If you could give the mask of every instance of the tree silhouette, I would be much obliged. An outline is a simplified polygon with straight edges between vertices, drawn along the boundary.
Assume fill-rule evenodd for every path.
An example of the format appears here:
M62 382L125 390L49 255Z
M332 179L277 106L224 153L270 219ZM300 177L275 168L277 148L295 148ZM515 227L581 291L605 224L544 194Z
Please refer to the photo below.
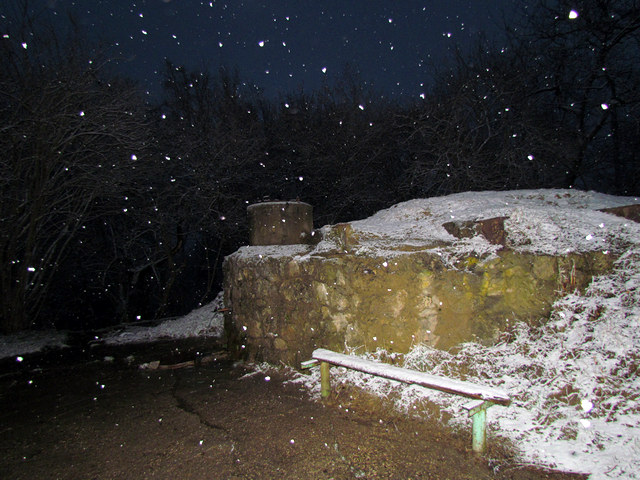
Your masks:
M133 174L136 167L135 155L144 156L146 136L144 114L135 90L127 82L101 80L102 63L98 56L90 55L79 38L61 39L39 27L25 8L21 24L24 30L11 31L10 40L1 42L0 58L3 68L0 74L0 148L3 154L0 160L0 279L3 295L0 325L4 331L14 331L40 322L45 302L58 273L80 232L91 219L116 207L115 199L121 198L122 185Z
M637 190L638 163L637 158L640 94L640 72L638 68L638 47L640 43L640 11L636 2L629 0L600 1L588 0L581 2L578 11L574 1L562 0L552 2L539 0L530 9L538 14L524 16L521 28L510 31L512 39L522 57L528 59L528 83L531 95L545 111L545 119L557 127L557 137L565 136L565 161L562 166L566 185L605 190L623 194Z

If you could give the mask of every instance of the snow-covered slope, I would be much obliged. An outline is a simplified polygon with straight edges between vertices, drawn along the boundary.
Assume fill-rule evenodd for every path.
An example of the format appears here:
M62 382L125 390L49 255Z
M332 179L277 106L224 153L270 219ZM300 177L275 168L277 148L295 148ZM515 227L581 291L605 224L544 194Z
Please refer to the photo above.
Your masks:
M620 255L611 274L596 278L584 293L572 292L556 302L549 322L535 328L518 322L496 346L486 347L472 343L463 345L458 352L446 352L419 345L403 358L406 367L505 389L515 399L510 407L493 407L488 413L491 435L507 437L522 451L522 461L546 465L569 471L591 473L590 479L636 479L640 470L640 224L598 210L639 203L639 199L568 190L538 190L510 192L473 192L445 197L410 201L380 212L369 218L352 224L353 230L366 233L360 249L386 249L395 242L452 242L459 247L480 250L493 248L478 238L455 241L442 227L443 223L454 220L474 220L504 216L509 246L517 249L546 254L601 250ZM411 387L343 369L336 369L335 381L354 383L377 394L394 399L399 408L408 411L425 398L440 405L442 411L452 413L454 422L466 425L469 421L461 406L467 400L417 387ZM317 371L304 381L317 390L318 375ZM378 358L389 356L383 350L367 356Z
M102 337L106 344L113 345L117 344L150 342L161 339L177 339L193 337L223 337L223 314L217 311L222 308L222 292L220 292L215 300L191 312L183 317L166 320L154 327L141 327L131 326L121 331L108 334Z
M218 311L222 306L222 292L220 292L214 300L182 317L167 319L151 327L131 325L124 326L107 331L102 335L96 336L96 340L109 345L115 345L150 342L167 339L180 339L205 336L221 338L224 332L223 319L223 314ZM0 335L0 358L15 357L20 362L23 355L40 351L47 348L63 348L67 346L67 333L55 331L26 331L11 335Z
M626 228L629 224L627 220L598 210L640 203L640 198L611 196L595 192L551 189L547 190L528 190L497 192L468 192L441 197L411 200L381 211L366 219L350 223L352 228L363 235L365 248L379 248L397 243L421 245L452 242L456 240L444 229L443 224L453 221L481 220L496 217L508 217L505 223L509 246L516 249L537 253L560 254L570 252L591 251L607 247L608 243L633 235L636 227ZM477 248L492 248L488 243L484 246L478 243L479 239L473 239Z

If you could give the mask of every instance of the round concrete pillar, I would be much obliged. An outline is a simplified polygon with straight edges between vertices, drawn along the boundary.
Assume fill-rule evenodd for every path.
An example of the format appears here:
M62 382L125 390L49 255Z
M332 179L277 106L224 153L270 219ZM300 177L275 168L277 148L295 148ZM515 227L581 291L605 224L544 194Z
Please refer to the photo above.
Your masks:
M250 240L250 245L284 245L309 243L312 237L313 223L312 206L306 203L298 201L274 201L250 205L248 209Z

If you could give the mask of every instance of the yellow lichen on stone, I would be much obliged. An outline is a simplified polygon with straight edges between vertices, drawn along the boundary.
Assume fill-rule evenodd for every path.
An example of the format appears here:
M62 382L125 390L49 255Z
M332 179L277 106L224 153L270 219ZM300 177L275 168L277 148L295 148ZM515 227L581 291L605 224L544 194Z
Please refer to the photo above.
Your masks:
M258 360L291 362L309 358L314 348L323 347L341 351L346 347L373 350L380 347L400 353L407 352L415 343L425 342L437 348L447 349L469 340L491 343L513 321L536 322L548 315L552 304L562 290L585 287L593 275L610 268L613 257L600 253L556 257L519 253L504 249L493 256L480 260L472 254L460 263L466 268L448 269L439 254L428 250L384 257L348 254L309 257L303 261L282 255L262 258L233 254L225 260L225 300L231 309L226 322L231 340L242 344L248 356Z

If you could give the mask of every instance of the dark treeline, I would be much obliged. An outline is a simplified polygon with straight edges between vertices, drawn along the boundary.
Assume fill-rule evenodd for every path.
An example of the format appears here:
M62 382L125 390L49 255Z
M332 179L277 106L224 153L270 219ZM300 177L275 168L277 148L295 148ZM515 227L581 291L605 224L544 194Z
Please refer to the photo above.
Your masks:
M71 26L64 37L33 16L17 2L0 20L4 22L0 47L0 273L1 296L0 329L6 332L41 326L82 329L181 314L213 298L220 288L222 259L247 241L246 206L267 199L300 199L313 204L316 226L362 218L400 201L471 190L573 187L626 195L640 194L640 13L636 2L585 0L578 19L569 19L570 2L538 0L520 20L505 29L509 42L497 49L482 39L474 50L456 55L436 75L436 82L424 97L411 102L392 101L366 87L355 66L347 66L337 80L313 92L289 92L276 101L268 98L233 70L193 71L167 63L163 98L151 105L134 82L114 74L111 59Z

